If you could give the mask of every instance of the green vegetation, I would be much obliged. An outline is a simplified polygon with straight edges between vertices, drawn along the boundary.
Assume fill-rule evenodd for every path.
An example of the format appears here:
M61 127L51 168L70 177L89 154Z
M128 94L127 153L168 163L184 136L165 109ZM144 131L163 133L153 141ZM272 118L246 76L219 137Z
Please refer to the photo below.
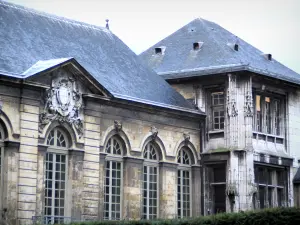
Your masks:
M72 225L300 225L300 208L276 208L272 209L268 209L256 211L243 212L237 213L226 213L208 216L194 218L184 219L155 220L142 220L120 221L117 222L113 221L99 221L87 222L75 223Z

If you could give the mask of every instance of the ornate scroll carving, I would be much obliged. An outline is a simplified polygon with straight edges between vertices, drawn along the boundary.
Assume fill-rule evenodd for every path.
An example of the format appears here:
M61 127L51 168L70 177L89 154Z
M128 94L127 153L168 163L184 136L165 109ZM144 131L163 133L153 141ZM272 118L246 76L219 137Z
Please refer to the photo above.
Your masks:
M70 124L74 126L80 138L83 134L83 122L79 114L82 107L82 94L78 90L75 83L75 80L69 77L63 77L57 79L52 87L47 91L46 95L44 111L40 115L40 119L39 132L42 132L45 126L49 123L55 120L61 123L65 122Z
M185 144L186 143L187 144L188 143L190 139L190 135L188 133L184 132L183 135Z
M244 112L246 117L252 117L253 115L253 102L252 93L248 91L245 96L245 101Z
M236 117L238 115L238 111L237 108L235 94L236 90L236 76L234 75L229 74L229 83L227 97L227 112L229 117Z
M122 125L121 121L119 121L115 120L114 123L114 127L117 132L120 132L122 129Z
M253 115L253 105L252 88L252 78L251 76L249 80L246 84L245 91L245 99L244 112L246 117L252 117Z
M158 130L154 125L153 127L152 125L151 130L152 136L151 134L152 140L155 140L158 134Z

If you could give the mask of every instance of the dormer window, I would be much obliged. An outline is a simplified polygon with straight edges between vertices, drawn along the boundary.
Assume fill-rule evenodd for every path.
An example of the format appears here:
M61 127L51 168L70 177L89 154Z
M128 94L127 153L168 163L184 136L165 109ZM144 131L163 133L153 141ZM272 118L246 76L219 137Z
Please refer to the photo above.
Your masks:
M272 54L263 54L263 55L267 60L271 61L272 59Z
M155 48L155 54L162 54L162 49L160 48Z
M198 51L196 50L200 50L203 44L203 42L197 42L193 43L193 50Z
M162 47L156 47L155 50L155 54L158 55L163 55L165 51L166 47L164 46L160 46Z
M238 44L234 44L234 50L237 51L239 50L239 45Z

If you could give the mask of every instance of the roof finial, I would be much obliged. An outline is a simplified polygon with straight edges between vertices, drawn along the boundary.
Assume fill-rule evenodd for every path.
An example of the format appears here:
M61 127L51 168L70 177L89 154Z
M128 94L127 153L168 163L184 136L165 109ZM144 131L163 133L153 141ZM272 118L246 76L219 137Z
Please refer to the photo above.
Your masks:
M109 19L104 20L106 21L106 27L109 31L109 23L108 25Z

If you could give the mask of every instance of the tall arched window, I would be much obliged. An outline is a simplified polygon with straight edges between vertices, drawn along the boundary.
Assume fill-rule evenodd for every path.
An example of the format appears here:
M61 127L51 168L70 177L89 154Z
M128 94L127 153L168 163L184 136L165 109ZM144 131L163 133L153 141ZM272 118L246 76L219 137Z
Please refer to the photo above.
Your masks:
M0 210L2 210L2 203L4 199L2 198L4 198L3 194L4 190L4 177L3 179L4 173L4 143L5 135L3 127L2 127L0 123Z
M143 175L143 210L142 215L143 219L154 219L158 217L158 201L159 203L158 195L159 197L158 188L158 166L159 156L157 148L155 147L153 143L149 142L145 147L144 150L143 155L145 162L144 160Z
M104 220L121 220L122 211L121 202L122 196L121 192L123 188L122 175L123 177L122 171L123 169L122 158L124 151L122 142L120 138L116 135L115 135L109 139L105 147L105 151L109 154L106 156L105 175L104 201Z
M177 163L179 163L178 169L177 182L177 208L178 218L189 217L191 216L191 163L191 159L188 153L187 149L183 148L178 152L177 161Z
M66 134L59 128L55 128L51 130L47 138L47 145L49 145L46 156L45 181L45 207L44 212L47 223L55 224L64 222L65 211L66 201L66 192L67 172L68 162L67 164L68 143Z

